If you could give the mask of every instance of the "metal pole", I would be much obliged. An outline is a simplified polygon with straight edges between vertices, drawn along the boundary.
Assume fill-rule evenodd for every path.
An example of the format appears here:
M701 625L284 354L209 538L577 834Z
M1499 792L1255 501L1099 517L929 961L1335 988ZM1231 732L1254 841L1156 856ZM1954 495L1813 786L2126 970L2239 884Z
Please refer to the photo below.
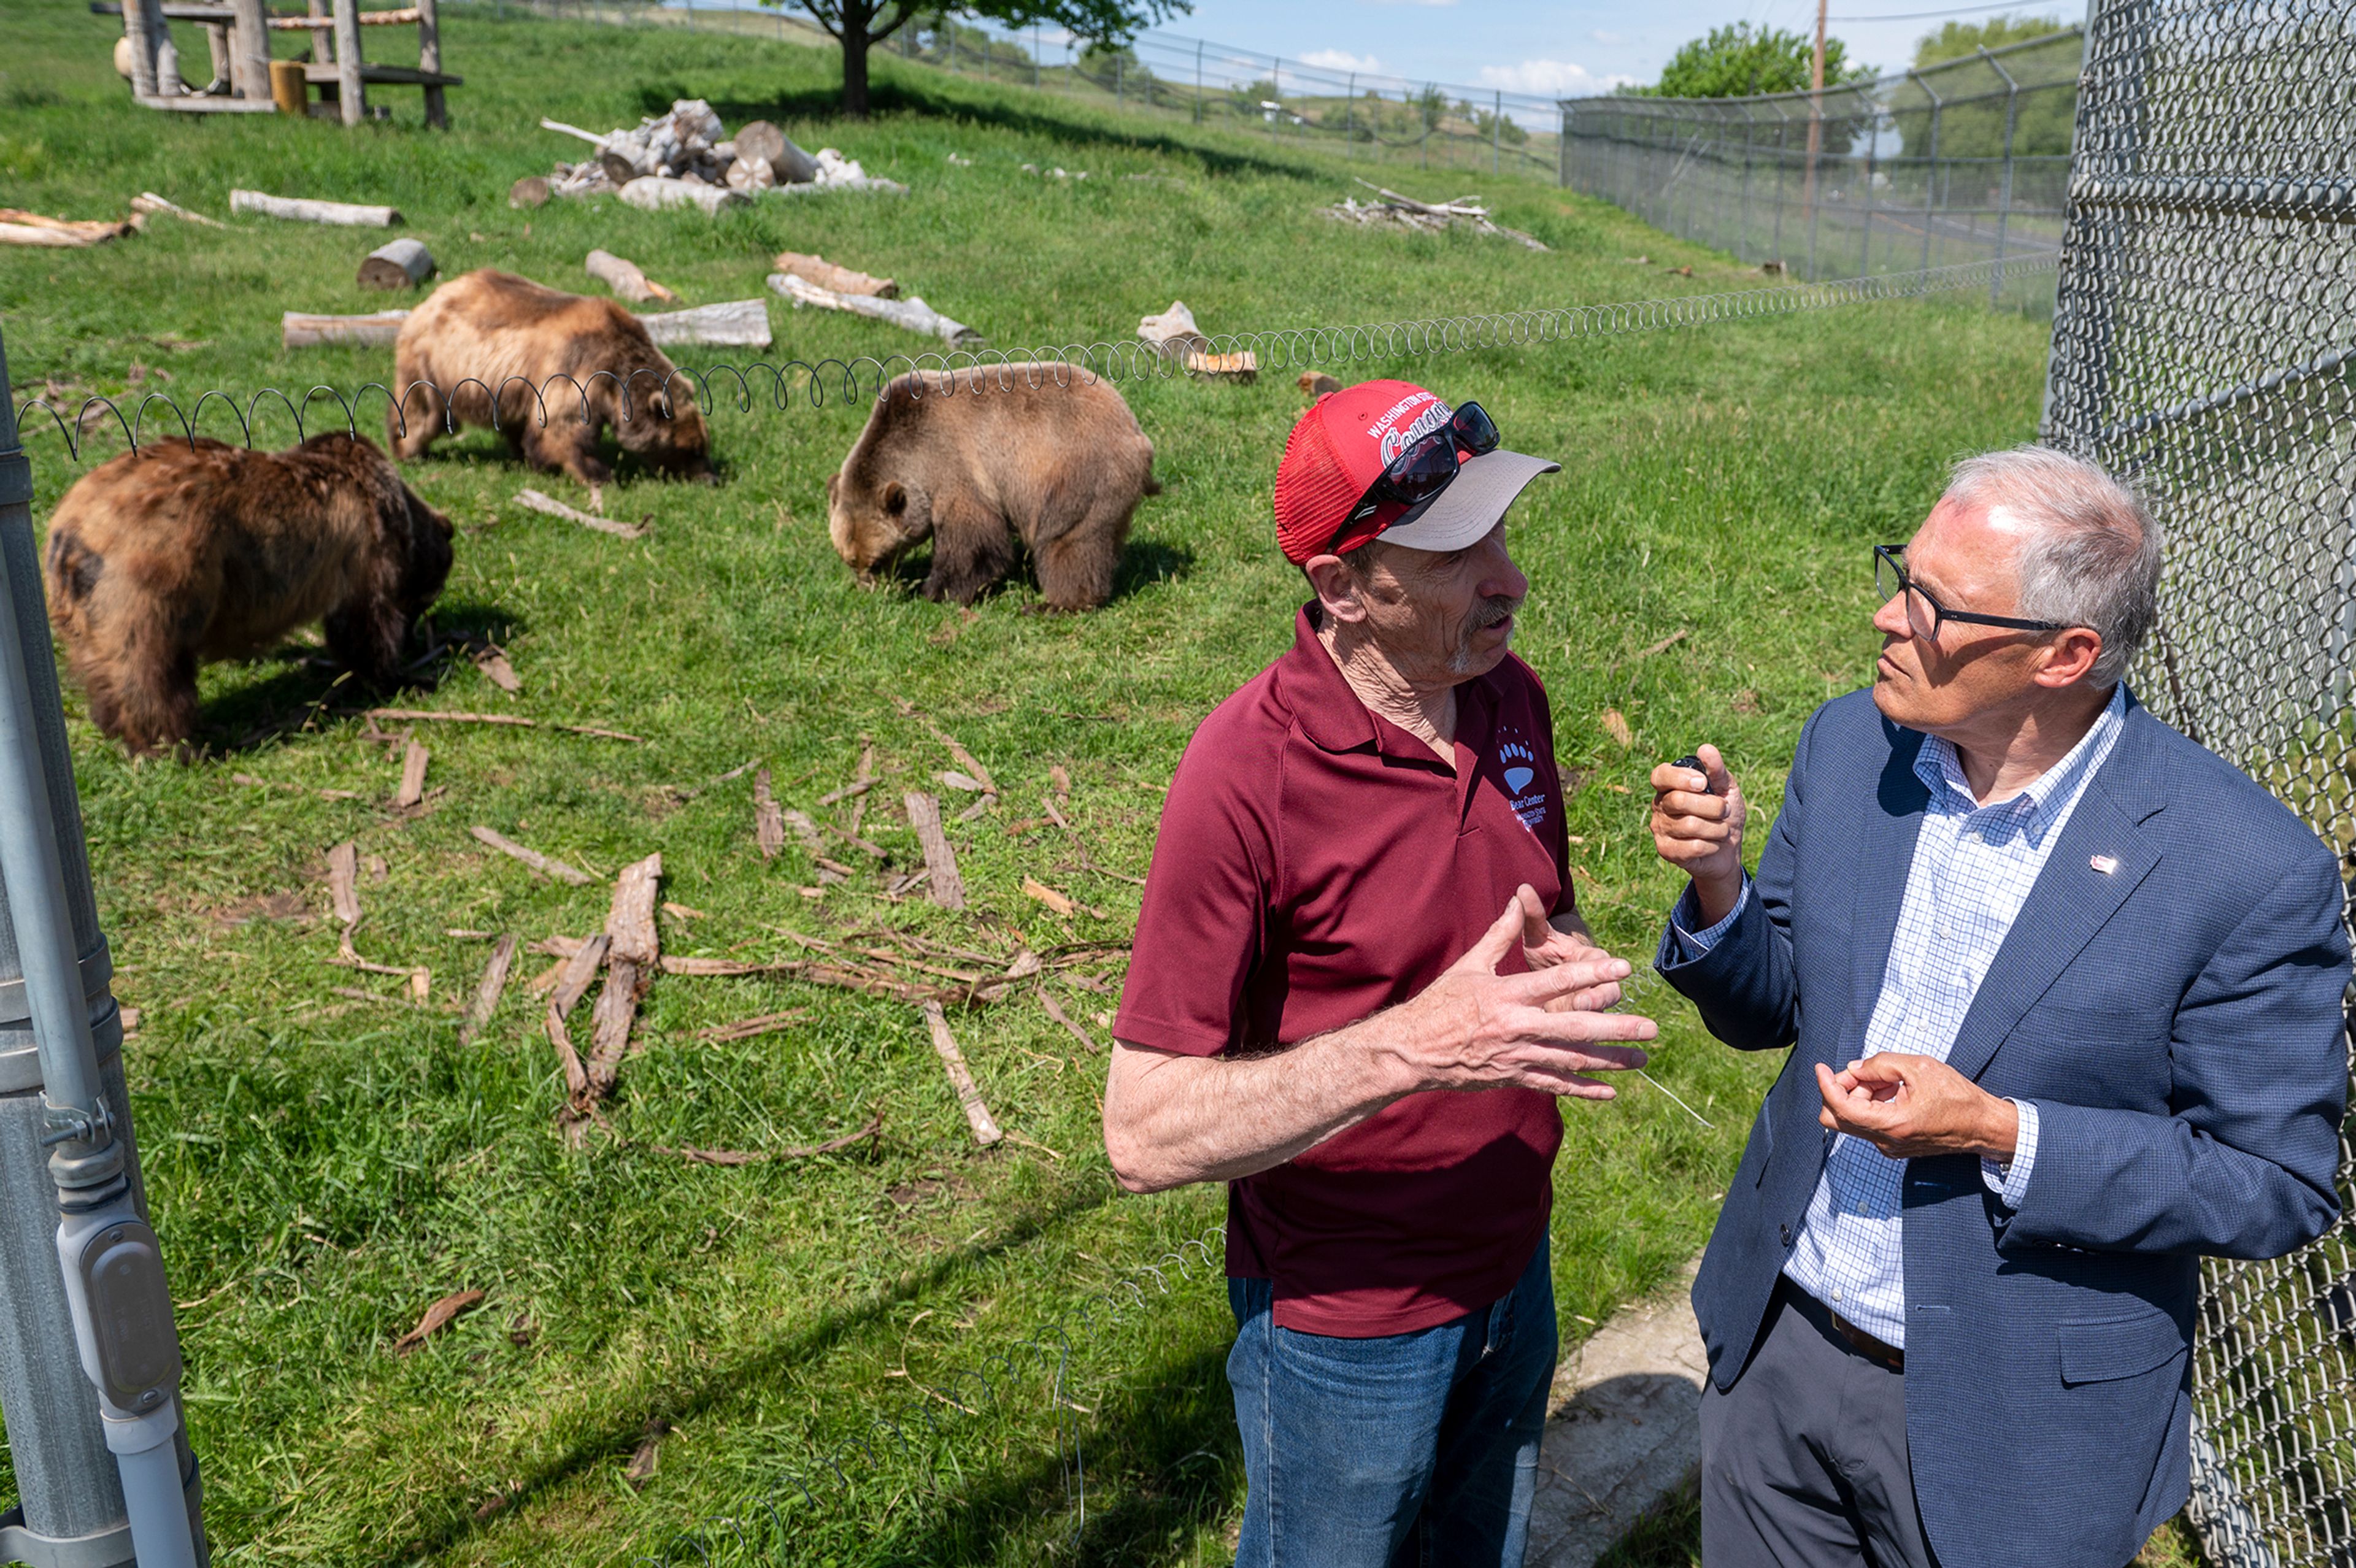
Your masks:
M1917 72L1909 72L1931 102L1924 189L1922 268L1927 272L1932 263L1932 232L1937 187L1938 157L1943 101L1927 80Z
M1194 121L1198 125L1203 122L1203 41L1197 40L1197 78Z
M1355 71L1349 72L1345 99L1345 116L1344 123L1345 155L1355 156L1355 138L1354 124L1355 91Z
M203 1556L193 1460L187 1454L177 1393L181 1367L171 1303L153 1232L145 1224L120 1060L121 1019L107 986L112 971L98 923L42 598L31 519L29 467L19 443L0 343L0 872L8 915L0 947L0 1202L11 1213L0 1229L0 1417L5 1421L22 1506L0 1517L0 1557L33 1562L193 1568Z
M1868 146L1866 158L1865 207L1859 276L1870 275L1870 250L1874 212L1879 112L1877 105L1867 122Z
M2003 284L2007 234L2012 196L2019 83L1983 46L1978 53L2004 78L2008 88L2000 194L1997 216L1995 264L1990 285L1990 304L1999 304Z
M1814 279L1815 205L1818 159L1822 144L1822 98L1826 53L1826 0L1818 0L1811 74L1810 100L1811 103L1804 192L1804 212L1809 225L1810 245L1810 279Z
M1502 102L1502 90L1496 90L1493 110L1493 175L1501 172Z
M1042 50L1042 31L1040 26L1034 22L1033 35L1033 47L1032 52L1033 88L1037 89L1041 85L1040 64L1040 58Z
M1269 113L1269 125L1271 141L1278 137L1282 112L1281 78L1281 58L1271 57L1272 69L1271 80L1271 99L1279 107Z

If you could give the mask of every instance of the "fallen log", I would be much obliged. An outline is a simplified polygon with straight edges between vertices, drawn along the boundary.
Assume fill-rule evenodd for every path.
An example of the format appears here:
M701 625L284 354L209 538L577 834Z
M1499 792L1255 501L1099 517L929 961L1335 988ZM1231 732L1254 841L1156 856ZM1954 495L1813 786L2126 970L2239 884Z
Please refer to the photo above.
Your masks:
M389 228L402 223L402 215L391 206L355 204L307 198L287 198L251 190L233 189L230 194L231 213L250 213L289 220L333 226Z
M659 852L623 869L616 880L605 933L608 938L606 981L593 1011L593 1050L587 1063L589 1092L601 1100L613 1093L622 1058L627 1050L639 1006L651 985L660 956L655 909L663 859Z
M691 345L767 347L774 342L765 302L754 299L713 304L680 311L638 315L638 319L651 340L659 346Z
M1248 350L1228 353L1188 352L1181 357L1183 368L1194 374L1209 378L1232 379L1242 385L1252 385L1257 380L1258 366L1256 352Z
M357 280L360 286L390 291L418 287L437 270L435 261L421 240L404 236L391 241L369 253L359 264Z
M647 526L627 524L582 512L556 500L535 489L527 488L519 492L514 498L516 503L530 509L562 518L586 528L619 538L633 539L644 537L649 530Z
M282 314L282 346L286 348L337 345L391 347L410 312L406 309L395 309L357 315L341 315L291 312Z
M197 225L219 228L226 227L218 220L185 208L153 192L143 192L132 199L130 206L135 213L149 215L168 215Z
M1001 1140L1004 1135L992 1118L949 1029L943 1008L937 1002L925 1002L924 1010L935 1050L940 1058L978 1144L987 1148Z
M136 233L135 224L126 221L63 219L13 208L0 208L0 243L54 248L82 248Z
M953 850L943 831L937 797L921 792L909 792L904 801L911 824L919 837L930 879L930 895L937 904L955 912L965 908L964 891Z
M737 157L744 160L761 159L770 164L776 181L787 184L807 184L815 179L819 169L814 157L789 139L773 123L754 120L740 128L734 138Z
M1176 359L1192 353L1206 352L1210 346L1208 338L1201 333L1190 309L1181 301L1174 300L1167 311L1141 318L1137 329L1139 337L1163 357Z
M663 176L646 176L631 180L617 192L622 201L637 208L651 212L691 207L711 217L728 208L748 205L751 198L744 192L724 187L696 183Z
M873 317L923 336L938 338L955 347L977 347L984 341L976 330L938 313L918 297L886 299L860 294L842 293L822 288L791 272L770 273L767 286L799 306L808 305Z
M899 285L892 278L877 277L827 261L820 256L785 251L777 254L773 264L779 272L796 275L819 287L838 293L892 299L899 297Z
M642 303L648 300L675 301L678 297L672 290L650 280L635 263L600 249L592 249L585 259L584 269L588 274L605 283L618 296L633 303Z
M517 935L510 933L500 936L494 949L459 1031L458 1043L465 1047L479 1035L494 1013L509 980L519 944Z
M573 885L588 885L593 880L589 875L564 862L551 858L516 843L487 827L478 825L469 828L470 835L487 846L517 859L536 871Z

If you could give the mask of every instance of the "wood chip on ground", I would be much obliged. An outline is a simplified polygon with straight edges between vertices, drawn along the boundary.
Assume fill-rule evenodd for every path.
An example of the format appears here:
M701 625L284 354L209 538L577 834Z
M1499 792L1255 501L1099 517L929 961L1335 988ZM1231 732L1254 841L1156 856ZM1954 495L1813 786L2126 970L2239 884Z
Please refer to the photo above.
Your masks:
M423 800L430 754L427 749L412 738L405 743L401 777L393 801L394 806L400 810L416 807Z
M638 539L651 530L648 524L633 525L580 511L532 488L524 488L514 496L516 503L532 510L559 517L594 530L626 539Z
M1617 709L1606 709L1601 719L1601 725L1609 736L1622 749L1633 747L1633 733L1627 721Z
M332 912L336 920L348 929L357 925L362 915L357 894L358 854L355 842L347 841L331 848L327 856Z
M754 792L756 844L763 859L773 859L782 848L785 841L785 820L773 794L770 770L765 765L755 773ZM818 847L818 836L813 825L804 836L805 841L814 851Z
M953 911L963 911L967 902L955 856L943 830L937 798L921 792L908 792L904 801L910 821L920 839L930 880L930 895L937 905Z
M587 885L594 880L588 874L567 863L551 858L516 843L486 826L477 825L469 828L470 835L485 845L519 860L534 870L572 885Z
M1076 913L1076 906L1072 899L1026 874L1021 884L1022 890L1025 894L1061 916L1069 917Z
M392 1349L395 1355L405 1355L418 1348L429 1338L445 1328L459 1316L479 1305L485 1298L485 1293L478 1289L465 1289L444 1296L430 1306L415 1327L394 1342Z
M660 1440L669 1430L668 1424L659 1418L648 1422L645 1434L624 1471L625 1480L634 1491L642 1490L657 1472Z
M463 1046L468 1044L481 1033L495 1011L509 980L519 946L519 939L513 933L499 937L487 965L458 1035L458 1043Z
M493 647L487 649L476 657L476 663L488 679L504 692L512 695L520 693L520 679L502 650Z
M943 1009L937 1002L926 1002L923 1007L932 1040L978 1144L986 1147L999 1143L1004 1136L989 1111L950 1030Z
M565 1019L593 982L604 960L610 939L602 933L583 944L564 964L551 993L543 1021L544 1031L557 1052L566 1083L568 1103L584 1104L589 1099L589 1083L586 1070L571 1040Z
M1098 1051L1102 1049L1085 1029L1066 1013L1050 991L1043 985L1038 992L1044 1008L1051 1019L1070 1033L1089 1051Z

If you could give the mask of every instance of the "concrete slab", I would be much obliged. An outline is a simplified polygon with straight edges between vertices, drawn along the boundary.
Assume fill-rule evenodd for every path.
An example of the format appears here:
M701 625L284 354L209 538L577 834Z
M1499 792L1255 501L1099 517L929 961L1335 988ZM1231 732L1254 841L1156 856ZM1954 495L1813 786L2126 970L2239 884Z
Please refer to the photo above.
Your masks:
M1526 1568L1589 1568L1644 1512L1693 1473L1699 1462L1698 1412L1707 1363L1688 1296L1697 1257L1674 1282L1646 1301L1622 1310L1565 1359L1555 1379L1553 1407L1542 1448Z

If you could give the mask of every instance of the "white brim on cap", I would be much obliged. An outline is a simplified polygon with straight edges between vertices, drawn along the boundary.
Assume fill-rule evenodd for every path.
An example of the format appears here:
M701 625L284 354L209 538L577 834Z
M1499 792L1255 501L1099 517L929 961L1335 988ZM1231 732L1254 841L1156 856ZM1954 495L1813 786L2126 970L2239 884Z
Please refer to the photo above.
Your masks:
M1524 488L1537 476L1561 471L1558 463L1505 450L1498 450L1467 459L1455 477L1436 496L1377 536L1384 542L1431 552L1459 549L1478 542L1494 528Z

